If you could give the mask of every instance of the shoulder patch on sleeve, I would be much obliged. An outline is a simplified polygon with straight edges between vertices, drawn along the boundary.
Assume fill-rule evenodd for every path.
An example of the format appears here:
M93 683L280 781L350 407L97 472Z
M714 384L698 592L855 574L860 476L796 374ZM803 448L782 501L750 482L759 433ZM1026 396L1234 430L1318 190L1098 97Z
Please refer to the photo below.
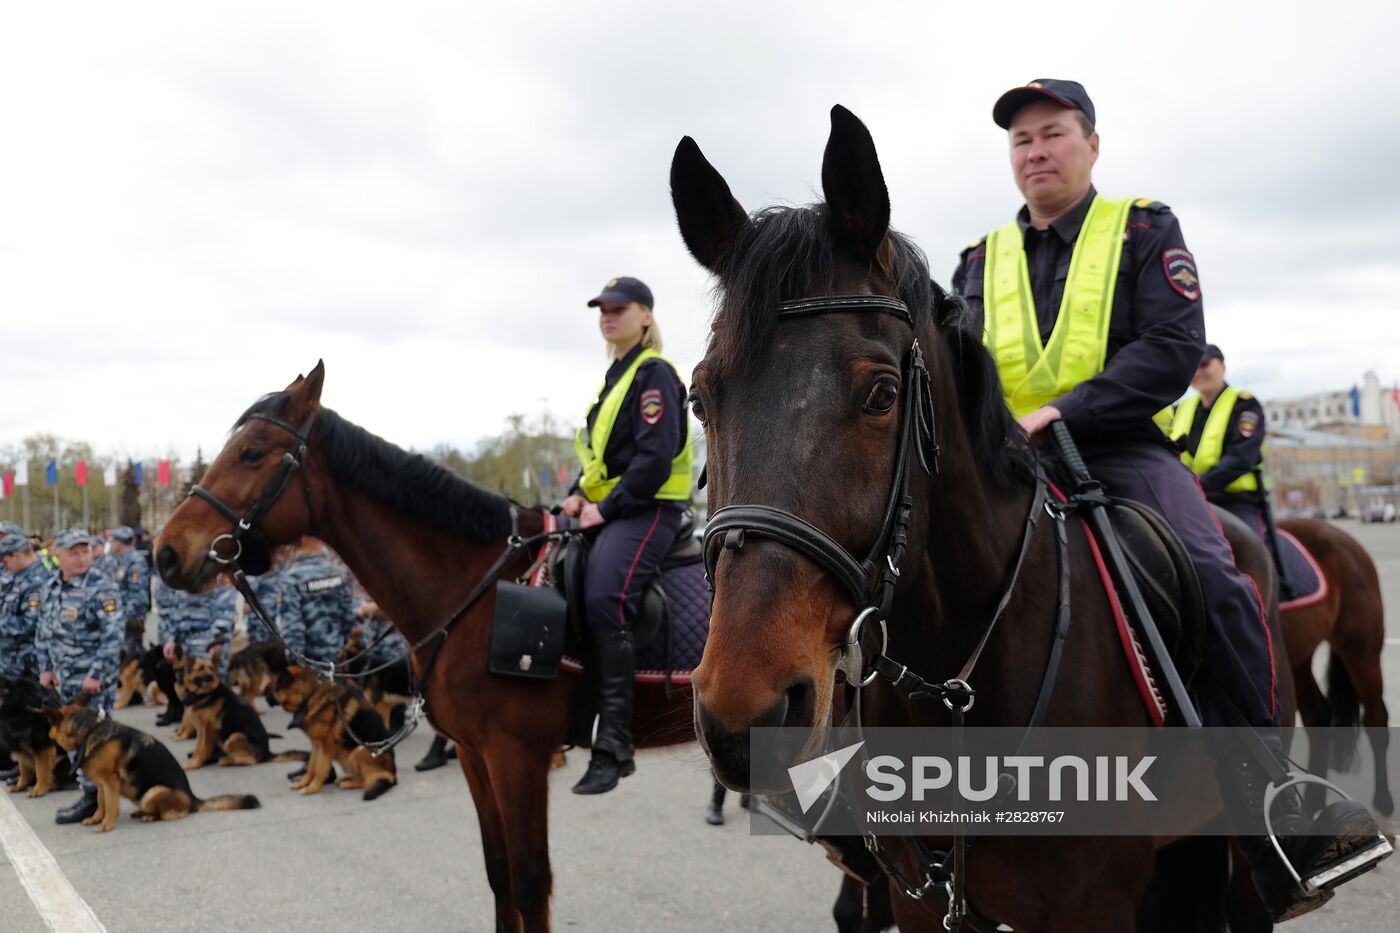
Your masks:
M1182 246L1165 249L1162 255L1162 262L1166 279L1171 287L1189 301L1198 301L1201 295L1199 279L1192 254Z
M1244 411L1239 416L1237 424L1238 433L1245 438L1251 437L1258 431L1261 419L1258 413L1253 411Z
M639 401L641 418L647 425L656 425L664 414L664 402L662 392L657 389L651 389L641 393Z

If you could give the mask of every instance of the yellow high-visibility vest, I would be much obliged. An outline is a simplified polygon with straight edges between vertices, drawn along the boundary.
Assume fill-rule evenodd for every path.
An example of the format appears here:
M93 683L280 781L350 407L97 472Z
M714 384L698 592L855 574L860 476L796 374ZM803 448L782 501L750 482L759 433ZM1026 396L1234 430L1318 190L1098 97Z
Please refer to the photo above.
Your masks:
M650 359L660 359L670 364L654 350L645 347L601 400L591 435L588 431L586 420L576 433L574 443L583 471L578 487L591 502L601 502L616 486L621 476L608 477L603 454L625 398L641 365ZM661 500L684 501L690 499L692 451L688 432L683 449L672 459L670 475L654 497Z
M1096 194L1074 245L1070 267L1056 323L1048 341L1042 345L1020 225L1015 221L994 231L987 240L984 270L984 342L995 358L1008 405L1017 419L1047 404L1103 370L1115 288L1129 212L1136 199L1108 200Z
M1232 386L1226 386L1211 408L1195 453L1185 452L1181 454L1182 461L1198 475L1202 475L1219 462L1223 453L1224 441L1231 415L1241 392ZM1180 402L1173 417L1169 436L1177 442L1188 436L1200 403L1200 396L1195 394ZM1261 464L1255 464L1254 468L1240 476L1224 488L1226 493L1251 492L1258 491L1259 486L1255 471Z

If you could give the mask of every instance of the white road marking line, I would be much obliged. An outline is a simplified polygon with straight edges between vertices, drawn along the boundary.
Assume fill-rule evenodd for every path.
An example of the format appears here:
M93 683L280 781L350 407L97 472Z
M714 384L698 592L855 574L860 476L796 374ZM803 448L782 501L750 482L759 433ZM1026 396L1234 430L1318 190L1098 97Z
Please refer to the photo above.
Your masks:
M106 933L106 928L97 918L90 907L72 886L52 855L42 843L5 793L0 792L0 844L14 867L20 881L41 917L54 933Z

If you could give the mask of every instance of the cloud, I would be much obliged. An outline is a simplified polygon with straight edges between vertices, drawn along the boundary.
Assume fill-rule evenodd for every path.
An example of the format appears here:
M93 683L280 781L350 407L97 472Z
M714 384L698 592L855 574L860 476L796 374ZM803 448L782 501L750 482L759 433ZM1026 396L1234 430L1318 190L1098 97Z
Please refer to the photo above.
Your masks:
M1187 2L1164 24L1159 10L1106 4L1050 19L1042 5L1015 3L989 10L904 3L531 4L519 7L420 2L394 8L364 3L95 5L81 14L32 6L12 15L0 59L7 142L0 155L0 296L8 349L5 382L32 387L28 404L0 411L0 444L40 429L131 450L218 446L230 421L252 398L326 358L328 403L402 444L470 443L517 411L551 410L577 421L602 374L596 319L582 304L611 275L638 274L653 287L670 354L685 375L704 352L709 283L676 236L666 180L672 151L682 134L694 136L747 208L816 198L830 104L847 104L873 129L892 196L894 223L927 250L935 277L946 283L962 246L1009 218L1019 203L989 106L1004 88L1045 73L1078 76L1096 97L1105 147L1095 177L1105 194L1153 196L1173 205L1202 270L1209 333L1227 346L1232 372L1265 397L1349 384L1371 367L1387 382L1400 372L1393 310L1400 265L1386 228L1400 197L1387 163L1400 132L1382 95L1398 13L1377 7L1350 18L1272 15Z

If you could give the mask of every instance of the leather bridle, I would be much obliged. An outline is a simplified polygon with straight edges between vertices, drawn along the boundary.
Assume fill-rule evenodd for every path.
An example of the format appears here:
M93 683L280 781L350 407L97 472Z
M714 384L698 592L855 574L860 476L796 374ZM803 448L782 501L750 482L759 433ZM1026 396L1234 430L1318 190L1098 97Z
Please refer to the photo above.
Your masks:
M314 411L303 422L299 428L284 420L265 414L248 415L249 420L265 421L281 428L293 435L295 443L288 447L276 471L249 509L241 516L210 491L199 485L192 486L188 496L198 498L209 504L235 525L233 530L215 537L210 543L208 557L217 563L241 567L245 540L261 548L262 556L271 561L264 536L257 524L274 506L290 484L294 474L305 465L310 434L316 418ZM314 523L315 514L309 474L301 470L309 520ZM233 553L227 556L220 553L220 545L231 541Z
M914 501L910 493L910 454L912 449L925 476L938 473L938 448L930 382L917 335L902 360L899 423L893 477L879 533L863 561L858 559L826 532L788 510L765 504L726 505L711 515L704 534L704 553L707 575L713 585L720 552L741 550L749 536L764 538L789 547L830 573L850 596L857 609L838 658L837 669L850 684L865 686L877 675L867 668L863 647L866 626L872 619L879 627L882 656L888 640L886 618L891 607L907 542ZM780 302L777 314L779 322L825 314L848 313L874 313L892 316L914 330L915 324L906 304L895 298L870 295L842 295Z

